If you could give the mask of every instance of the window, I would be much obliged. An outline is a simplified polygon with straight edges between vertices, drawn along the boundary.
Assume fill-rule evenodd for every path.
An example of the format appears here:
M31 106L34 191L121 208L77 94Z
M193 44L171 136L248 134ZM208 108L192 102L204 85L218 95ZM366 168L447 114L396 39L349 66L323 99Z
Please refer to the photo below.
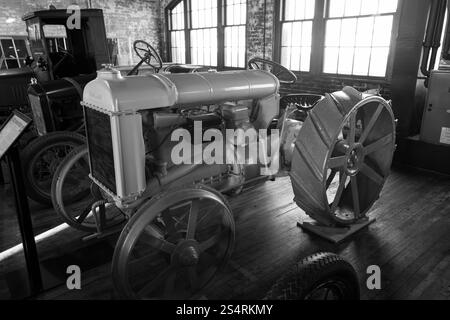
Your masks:
M169 50L171 61L181 63L189 63L217 67L217 68L232 67L244 68L246 63L246 28L247 4L246 0L184 0L182 1L174 2L169 6L167 11L168 23L167 27L169 39Z
M380 77L385 77L386 75L391 42L391 38L394 16L397 10L398 0L328 0L327 12L323 69L323 73L361 76Z
M67 51L67 36L65 26L61 25L44 25L43 28L44 36L47 43L47 46L50 53L60 52L62 50Z
M225 59L224 63L226 67L234 67L245 68L246 62L246 41L245 37L246 33L246 0L226 0L225 9L225 26L224 30L225 36L225 42L224 46L225 50Z
M170 50L172 59L174 62L185 63L185 38L184 5L184 1L178 3L175 8L171 10L170 17L169 27L170 35Z
M191 0L191 24L190 39L191 63L195 64L211 66L217 66L217 0Z
M0 69L7 69L25 67L24 59L29 55L29 51L27 47L25 39L0 38Z
M310 67L312 40L312 33L313 21L315 13L315 0L282 0L281 31L281 64L291 70L297 71L310 72Z

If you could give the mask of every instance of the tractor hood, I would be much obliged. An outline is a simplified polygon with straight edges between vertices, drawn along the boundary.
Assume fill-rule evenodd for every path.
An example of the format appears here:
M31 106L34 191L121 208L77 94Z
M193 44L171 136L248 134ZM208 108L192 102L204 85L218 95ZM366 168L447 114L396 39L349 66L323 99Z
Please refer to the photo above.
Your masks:
M258 70L180 74L156 74L145 76L135 76L123 77L116 69L108 68L99 71L96 79L87 84L84 90L83 99L84 103L111 113L123 113L181 105L200 104L208 105L223 102L266 98L278 93L279 87L279 81L274 75L266 71Z

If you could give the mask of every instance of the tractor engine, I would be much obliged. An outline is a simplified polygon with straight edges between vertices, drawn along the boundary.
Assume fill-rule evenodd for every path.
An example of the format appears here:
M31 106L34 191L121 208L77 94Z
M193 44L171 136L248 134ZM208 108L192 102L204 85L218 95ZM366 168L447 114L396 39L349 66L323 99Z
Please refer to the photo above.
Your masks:
M116 70L109 68L99 71L96 79L86 85L84 90L83 101L90 161L91 179L117 202L134 201L152 188L152 182L164 176L171 176L172 169L182 167L174 164L171 158L172 149L178 143L170 138L173 131L181 128L189 132L191 137L196 137L194 123L202 123L200 135L209 129L215 129L225 134L225 129L268 129L272 121L279 114L279 80L273 75L263 70L245 71L215 72L184 74L156 74L145 76L124 77ZM203 176L210 176L222 173L227 166L202 166ZM192 138L192 145L208 146L202 139Z

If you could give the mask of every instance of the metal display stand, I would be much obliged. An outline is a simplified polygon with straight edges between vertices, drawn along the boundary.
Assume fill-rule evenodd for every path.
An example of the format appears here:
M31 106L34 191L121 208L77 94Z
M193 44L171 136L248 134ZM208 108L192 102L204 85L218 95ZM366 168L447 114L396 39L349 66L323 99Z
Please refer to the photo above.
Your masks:
M31 294L35 295L42 291L43 285L39 262L32 223L27 196L23 179L22 167L17 142L23 133L31 123L31 119L18 111L14 111L0 129L0 159L6 157L10 170L10 174L11 184L13 188L18 221L21 234Z
M316 235L322 238L335 244L341 243L349 239L349 238L370 225L377 220L373 218L362 219L359 223L346 227L329 227L321 225L316 222L307 222L305 221L297 223L297 226L306 231Z

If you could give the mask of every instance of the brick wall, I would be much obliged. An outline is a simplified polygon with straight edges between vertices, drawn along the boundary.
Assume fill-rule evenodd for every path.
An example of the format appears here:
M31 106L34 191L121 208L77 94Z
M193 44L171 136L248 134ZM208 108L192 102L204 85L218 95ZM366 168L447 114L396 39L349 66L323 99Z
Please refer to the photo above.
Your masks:
M0 35L7 36L15 36L26 35L25 25L21 18L25 13L37 10L48 9L50 4L54 5L58 9L64 9L72 4L76 4L83 8L87 8L90 2L92 8L103 9L107 36L118 40L119 58L119 64L124 65L129 65L136 61L130 49L134 40L142 39L155 46L158 51L160 47L160 0L46 0L0 0ZM9 19L11 23L5 23Z

